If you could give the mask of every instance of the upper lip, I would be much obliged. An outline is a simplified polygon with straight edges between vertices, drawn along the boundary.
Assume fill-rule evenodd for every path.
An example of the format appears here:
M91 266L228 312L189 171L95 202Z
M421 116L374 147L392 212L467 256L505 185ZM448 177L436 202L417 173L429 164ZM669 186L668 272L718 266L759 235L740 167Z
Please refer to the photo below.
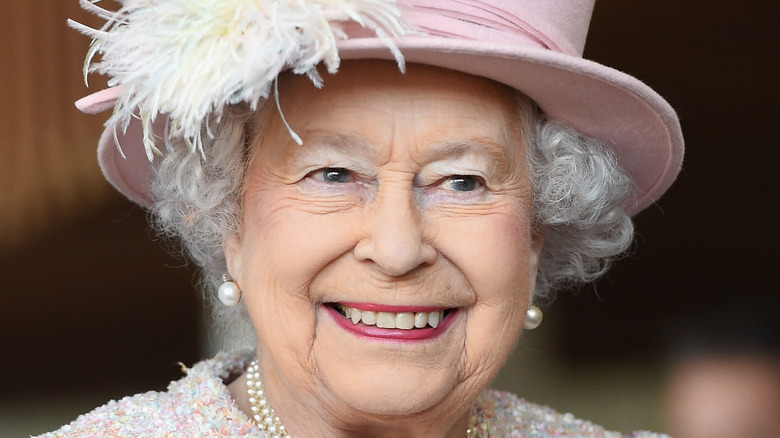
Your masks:
M362 310L365 310L379 312L390 312L394 313L409 312L434 312L447 310L453 308L448 306L441 306L433 305L429 306L423 305L397 305L374 303L340 301L336 303Z

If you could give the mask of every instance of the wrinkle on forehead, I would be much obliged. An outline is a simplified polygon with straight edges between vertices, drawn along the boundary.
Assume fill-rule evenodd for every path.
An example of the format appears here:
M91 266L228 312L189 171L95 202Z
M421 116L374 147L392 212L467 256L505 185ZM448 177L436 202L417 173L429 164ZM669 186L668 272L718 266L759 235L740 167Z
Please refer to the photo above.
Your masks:
M305 140L301 150L290 148L286 151L286 157L307 149L324 147L336 149L341 153L346 155L359 157L373 161L378 161L380 157L380 151L371 140L359 135L342 133L321 129L315 130L307 130L302 133L302 136Z
M471 105L484 103L484 96L493 96L492 103L489 107L475 108L476 114L492 113L500 119L493 122L495 132L484 132L485 137L505 145L505 157L508 162L514 162L515 153L526 153L523 117L517 117L519 92L503 84L461 73L417 64L410 64L407 74L400 74L392 63L380 61L349 61L340 66L341 74L326 77L326 85L321 89L314 88L311 83L298 75L283 73L279 78L279 92L282 110L295 131L308 142L319 141L330 143L348 150L363 143L359 138L333 138L327 133L314 133L315 137L307 138L308 122L306 117L295 122L293 114L302 110L304 114L327 103L326 112L321 114L328 118L338 113L338 107L345 104L349 106L359 106L363 100L388 102L385 110L396 115L390 107L397 106L402 93L394 93L393 89L421 90L403 103L412 106L430 99L441 100L443 95L428 95L424 90L444 90L457 85L460 94L448 95L441 105L448 105L447 100L460 101L465 100ZM280 117L272 104L272 124L278 124ZM433 74L438 71L447 71L447 75ZM333 101L335 89L340 96ZM376 66L385 66L388 68L376 70ZM414 82L406 79L410 76L415 76ZM376 111L381 109L374 106L369 110ZM377 80L383 85L377 88ZM459 139L443 139L453 141Z

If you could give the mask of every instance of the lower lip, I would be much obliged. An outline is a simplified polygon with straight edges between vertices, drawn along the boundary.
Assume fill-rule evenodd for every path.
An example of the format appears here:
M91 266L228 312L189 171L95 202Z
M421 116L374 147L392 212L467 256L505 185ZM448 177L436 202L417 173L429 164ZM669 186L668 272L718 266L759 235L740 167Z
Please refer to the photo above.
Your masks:
M441 322L435 329L431 327L410 329L392 329L366 325L361 323L355 324L332 308L328 306L323 306L325 310L329 312L334 321L340 326L346 330L358 336L375 339L383 340L406 341L422 341L434 339L443 334L456 318L459 312L458 310L452 310Z

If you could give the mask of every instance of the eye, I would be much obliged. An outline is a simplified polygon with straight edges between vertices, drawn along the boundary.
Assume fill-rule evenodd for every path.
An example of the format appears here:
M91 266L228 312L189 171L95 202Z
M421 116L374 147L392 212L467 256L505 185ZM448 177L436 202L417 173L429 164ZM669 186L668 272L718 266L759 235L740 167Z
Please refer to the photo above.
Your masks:
M344 168L325 168L320 171L322 180L326 182L335 183L345 183L349 182L353 180L353 176L350 171Z
M296 188L303 194L312 196L320 202L329 198L341 202L340 206L349 205L355 205L369 200L372 196L374 187L364 174L359 169L339 167L323 167L315 168L295 183Z
M481 178L473 175L453 175L443 181L442 186L451 190L465 192L474 191L483 185Z

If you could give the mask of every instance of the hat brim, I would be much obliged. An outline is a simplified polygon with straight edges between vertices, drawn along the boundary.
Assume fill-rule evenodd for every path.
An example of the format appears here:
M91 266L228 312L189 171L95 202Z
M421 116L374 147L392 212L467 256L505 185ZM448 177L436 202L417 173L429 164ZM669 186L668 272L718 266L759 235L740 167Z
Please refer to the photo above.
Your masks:
M548 116L566 123L581 133L599 139L614 151L620 164L632 177L636 190L625 206L629 214L635 214L655 202L675 180L682 163L684 144L678 118L669 104L648 86L630 75L588 60L552 51L523 46L499 44L439 37L406 37L398 45L407 62L431 65L489 78L519 90L533 99ZM140 205L148 206L153 202L150 190L150 166L141 143L142 133L140 122L133 120L125 133L117 132L116 136L126 157L116 148L114 127L107 127L101 138L98 151L100 164L108 180L121 192ZM371 59L394 60L393 56L382 41L376 38L357 38L339 42L339 54L342 60ZM97 112L112 107L118 95L117 90L105 90L80 101L79 108L86 112Z

